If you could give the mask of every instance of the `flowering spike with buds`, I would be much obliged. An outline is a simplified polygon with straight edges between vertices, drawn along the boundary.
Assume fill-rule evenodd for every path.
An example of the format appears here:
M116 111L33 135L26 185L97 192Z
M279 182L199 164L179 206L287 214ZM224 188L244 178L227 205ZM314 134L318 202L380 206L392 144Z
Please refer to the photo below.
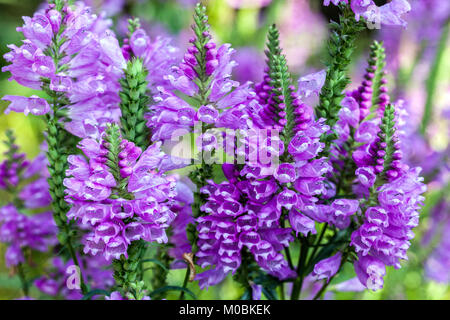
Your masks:
M374 41L370 48L370 55L368 61L368 66L364 75L364 79L361 85L356 90L348 92L347 95L352 97L359 103L359 109L360 121L364 120L370 114L376 115L373 111L380 110L377 114L383 115L384 108L389 102L389 96L387 93L387 89L386 85L387 81L385 77L386 72L384 69L386 62L385 50L382 42Z
M146 79L148 72L144 66L142 60L134 58L130 61L128 61L124 76L120 81L122 89L119 94L121 98L120 106L122 113L120 120L122 133L124 138L135 143L139 147L144 150L148 147L150 140L150 132L146 125L146 120L144 116L148 111L148 106L149 100L147 88L147 83Z
M260 117L266 126L276 129L281 131L281 137L287 147L292 139L298 131L306 129L305 125L310 119L310 113L307 112L307 106L301 102L292 83L291 76L288 70L286 58L282 53L282 48L280 47L279 32L275 25L270 25L268 32L267 48L266 53L267 61L266 73L262 82L256 86L256 90L259 102L263 107L260 112Z
M328 69L325 82L321 91L319 104L315 109L317 117L325 118L328 125L333 128L338 120L338 114L341 107L341 102L344 97L343 91L350 82L349 78L347 74L347 69L351 61L351 56L354 50L354 42L358 33L363 29L362 23L356 21L353 12L346 6L342 6L343 10L341 14L339 23L333 22L330 24L332 31L328 47L329 53ZM331 134L324 137L324 141L326 144L325 152L331 144L331 142L336 139L336 134Z
M396 114L393 104L388 104L385 109L378 135L379 140L378 145L379 152L378 153L377 164L375 167L375 173L379 174L381 179L390 181L400 176L402 172L408 169L408 166L399 162L402 158L402 153L400 149L400 145L396 131Z

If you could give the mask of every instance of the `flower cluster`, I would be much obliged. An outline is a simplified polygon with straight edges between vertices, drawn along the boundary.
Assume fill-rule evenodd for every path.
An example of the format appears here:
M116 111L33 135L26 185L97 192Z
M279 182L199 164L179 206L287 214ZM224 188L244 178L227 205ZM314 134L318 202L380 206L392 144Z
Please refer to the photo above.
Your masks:
M80 142L79 147L89 159L87 160L81 155L71 155L68 160L70 164L64 184L67 188L67 201L73 205L67 217L81 219L82 223L92 225L94 231L84 238L84 252L94 255L104 255L107 260L118 259L123 255L128 258L127 248L132 242L138 240L155 241L159 243L168 242L165 230L176 216L169 208L170 200L175 194L173 181L169 181L161 174L156 171L164 155L159 151L159 144L154 145L143 152L131 142L120 138L117 127L112 126L108 132L104 134L100 140L85 139Z
M423 179L419 176L420 168L414 168L392 181L378 188L378 205L368 207L364 214L364 222L352 235L352 243L361 261L355 264L355 269L362 284L373 290L381 288L383 284L384 265L400 268L400 259L407 259L406 252L410 245L410 241L414 236L411 230L418 225L419 207L424 199L422 193L426 191L426 186L422 183Z
M218 47L211 39L204 6L196 6L195 23L192 27L197 36L189 40L191 44L179 65L172 67L169 74L164 77L170 84L158 87L159 93L153 98L156 102L148 116L148 125L153 131L153 141L170 140L186 134L195 130L200 134L205 133L197 127L240 129L246 128L248 115L245 111L248 105L256 103L248 84L241 85L237 82L231 79L232 70L236 63L230 58L234 51L228 43ZM203 143L210 148L218 145L216 137L209 135Z
M118 92L119 88L118 80L125 65L125 60L120 52L119 43L110 29L111 21L91 13L90 9L81 2L77 2L74 8L67 6L60 10L53 3L35 13L33 17L24 17L25 24L17 30L22 32L25 38L21 46L9 45L10 51L4 55L5 60L12 64L3 67L2 72L9 71L12 76L9 80L14 80L23 85L33 89L43 89L49 92L52 96L61 97L65 96L66 100L60 101L58 105L54 105L53 100L48 101L38 97L4 96L3 100L12 101L5 113L12 111L42 115L50 112L69 104L67 115L70 120L65 125L66 129L73 134L82 137L98 137L107 122L116 121L120 115L120 111L117 107L119 100Z
M5 254L6 267L11 267L19 264L25 262L25 259L23 250L27 248L42 252L48 251L50 247L57 243L56 234L56 226L53 221L50 213L43 213L30 216L20 213L14 205L10 204L0 208L0 241L9 244Z
M279 218L274 207L265 205L272 200L273 192L276 188L275 180L258 182L238 181L239 175L229 176L230 180L217 184L211 182L200 191L209 197L201 209L207 215L197 218L198 224L197 228L199 235L197 261L201 267L214 266L212 269L205 271L197 276L201 287L205 287L216 284L223 280L228 273L235 273L241 264L242 258L242 251L245 247L254 256L255 260L262 269L283 280L296 274L290 269L286 260L280 251L292 241L291 228L281 228L279 224Z
M8 191L16 197L15 204L28 209L40 209L48 207L52 201L48 190L48 184L46 180L49 174L46 168L47 162L44 154L40 154L32 161L27 160L25 154L17 152L18 146L14 144L14 137L10 134L9 139L6 143L8 149L5 153L6 159L0 163L0 188Z

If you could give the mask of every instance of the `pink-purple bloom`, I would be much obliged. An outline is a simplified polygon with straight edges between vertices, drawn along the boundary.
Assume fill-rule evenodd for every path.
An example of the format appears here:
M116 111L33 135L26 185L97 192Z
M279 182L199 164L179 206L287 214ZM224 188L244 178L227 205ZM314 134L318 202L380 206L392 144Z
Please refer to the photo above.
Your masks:
M123 255L127 257L127 248L134 241L142 239L146 241L163 243L168 241L165 230L175 218L175 214L170 210L170 201L175 195L174 182L169 180L161 173L156 172L164 156L159 149L160 144L155 144L143 152L131 142L123 139L120 145L119 163L121 179L127 179L126 188L118 190L119 183L105 164L107 152L103 140L85 139L80 142L79 147L89 159L88 162L82 155L71 155L68 159L70 165L64 183L67 188L67 200L72 206L67 217L80 219L82 224L91 225L93 230L84 239L84 252L93 255L102 254L107 260L118 259Z

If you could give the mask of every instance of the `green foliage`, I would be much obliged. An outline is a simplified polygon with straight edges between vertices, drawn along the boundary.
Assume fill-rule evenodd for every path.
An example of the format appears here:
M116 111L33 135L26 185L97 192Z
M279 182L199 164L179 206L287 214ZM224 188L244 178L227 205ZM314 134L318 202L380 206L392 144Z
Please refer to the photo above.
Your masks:
M160 289L167 286L167 275L168 275L172 258L168 253L168 249L169 249L168 245L163 244L158 247L155 258L159 263L155 263L152 267L153 273L151 280L152 287L154 291L152 292L151 297L159 300L165 298L165 291ZM159 289L161 291L155 291Z
M118 259L113 260L112 262L116 284L119 290L124 294L132 293L136 299L139 299L145 289L144 287L139 285L142 275L140 261L144 255L146 246L144 240L140 240L134 241L128 246L128 259L123 255Z
M127 63L127 67L124 76L120 81L121 87L122 88L119 94L121 99L120 107L122 114L120 119L122 134L124 138L134 143L144 151L148 146L150 141L150 131L146 125L146 120L144 116L148 111L148 105L149 101L146 78L148 74L148 72L145 68L141 59L134 58Z

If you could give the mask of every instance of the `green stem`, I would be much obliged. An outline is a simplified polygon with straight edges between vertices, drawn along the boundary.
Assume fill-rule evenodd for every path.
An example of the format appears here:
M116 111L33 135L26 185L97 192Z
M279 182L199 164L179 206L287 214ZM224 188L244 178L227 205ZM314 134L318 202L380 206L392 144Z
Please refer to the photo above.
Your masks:
M304 265L309 248L308 247L307 241L301 238L300 240L301 242L299 258L297 269L298 278L294 281L294 283L291 295L291 300L298 300L300 296L303 283L304 276L303 271L304 273Z
M285 291L284 284L285 283L281 282L279 287L280 289L280 294L281 300L285 300Z
M328 223L325 223L325 224L322 228L321 232L315 244L314 243L314 248L312 252L306 265L308 266L314 261L316 252L320 246L320 244L328 227Z
M189 265L186 269L186 271L182 287L185 288L187 287L187 285L190 273L190 270ZM181 292L178 300L184 300L185 291L183 289Z
M21 283L23 293L26 298L29 294L29 286L27 281L26 278L22 263L19 263L17 266L18 273Z

